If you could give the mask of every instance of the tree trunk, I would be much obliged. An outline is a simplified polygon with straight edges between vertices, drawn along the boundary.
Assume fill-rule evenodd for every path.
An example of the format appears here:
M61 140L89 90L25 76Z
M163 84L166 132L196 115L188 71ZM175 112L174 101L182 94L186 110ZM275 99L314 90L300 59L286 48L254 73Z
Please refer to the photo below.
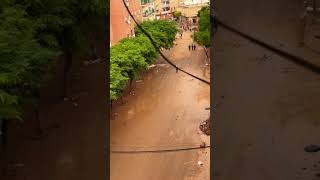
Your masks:
M209 56L207 50L205 46L203 46L203 48L207 58L209 58Z
M72 65L73 57L72 58L72 53L70 51L66 51L65 54L64 73L63 71L63 98L67 97L68 93L67 95L68 87L68 75L71 69Z
M132 88L133 79L131 78L130 78L130 92Z

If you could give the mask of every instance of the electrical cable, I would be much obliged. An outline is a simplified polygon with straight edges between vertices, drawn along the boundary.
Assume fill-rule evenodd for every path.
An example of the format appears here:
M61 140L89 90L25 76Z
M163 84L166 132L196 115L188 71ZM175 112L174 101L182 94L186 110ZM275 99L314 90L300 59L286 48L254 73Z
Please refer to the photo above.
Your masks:
M163 59L176 69L177 71L179 70L184 73L194 78L199 80L200 81L209 85L210 85L210 82L206 80L192 74L180 68L171 61L161 52L152 38L149 34L150 33L146 32L136 20L129 9L125 1L126 0L122 0L125 7L130 16L133 20L137 26L142 32L142 33L146 35L151 42L154 47L159 54L163 57Z
M162 153L169 152L186 151L202 149L211 148L211 146L209 145L205 145L207 146L203 146L199 147L200 146L194 147L179 148L169 149L165 149L149 150L125 150L127 151L121 150L122 151L114 150L109 151L112 153L125 154L142 153Z
M282 57L283 57L291 62L292 62L300 66L304 67L304 68L317 74L320 74L320 67L300 57L296 56L284 51L277 48L273 46L255 38L249 35L238 30L237 29L226 24L215 16L211 15L211 16L216 24L227 30L244 38L254 43L277 54Z

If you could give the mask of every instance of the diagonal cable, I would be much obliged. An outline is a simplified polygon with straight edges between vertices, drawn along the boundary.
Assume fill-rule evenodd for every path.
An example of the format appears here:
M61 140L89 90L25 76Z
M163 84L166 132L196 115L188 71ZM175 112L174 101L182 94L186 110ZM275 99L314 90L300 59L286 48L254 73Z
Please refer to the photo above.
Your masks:
M255 38L245 33L240 31L235 28L228 25L213 15L211 15L211 17L216 24L227 30L244 38L255 44L256 44L275 53L282 57L283 57L289 61L294 63L305 68L306 69L313 72L317 74L320 74L320 67L308 61L301 57L296 56L284 51L277 48L273 46Z
M202 149L211 148L211 146L209 145L205 145L207 146L199 147L200 146L194 147L180 148L168 149L164 149L148 150L129 150L125 151L121 150L123 151L112 150L109 152L113 153L124 154L143 153L162 153L169 152L186 151Z
M180 68L171 61L160 51L158 46L156 44L153 39L148 32L146 32L136 20L132 14L124 0L122 0L125 7L130 16L134 21L137 26L142 32L142 33L146 35L151 42L154 47L158 53L162 56L165 61L167 62L177 70L179 70L184 73L196 79L209 85L210 85L210 82L206 80L192 74Z

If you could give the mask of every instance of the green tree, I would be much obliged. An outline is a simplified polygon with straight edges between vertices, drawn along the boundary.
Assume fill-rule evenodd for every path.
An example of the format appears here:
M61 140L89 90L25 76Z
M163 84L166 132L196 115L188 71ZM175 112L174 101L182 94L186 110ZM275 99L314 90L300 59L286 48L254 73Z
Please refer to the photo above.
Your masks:
M180 18L182 15L183 14L179 11L176 11L175 10L174 15L176 18Z
M107 0L41 0L43 1L35 0L18 0L14 2L19 4L24 7L25 7L26 11L36 23L39 42L44 46L57 47L62 51L65 58L64 77L64 91L63 96L66 96L67 78L73 64L74 56L93 47L94 40L98 38L97 33L98 32L102 33L101 29L104 24L107 8Z
M116 64L115 63L111 63L110 72L110 96L111 100L116 100L120 95L122 90L125 86L125 85L129 78L128 78L127 74L123 72L121 68Z
M165 48L167 49L173 47L173 43L175 39L178 29L175 22L166 20L156 20L154 21L146 21L141 24L142 28L148 32L151 36L159 48ZM137 36L142 35L144 35L139 28L136 27L135 30L136 30L136 34Z
M38 114L38 101L40 97L39 88L45 84L50 76L53 63L55 63L59 55L63 54L65 57L65 76L70 70L73 58L78 53L87 51L95 39L99 39L98 35L102 34L106 36L106 31L102 32L101 28L105 21L107 4L107 0L14 0L2 0L0 3L0 119L21 119L23 107L27 104L35 107L36 114Z
M208 48L209 46L210 48L210 35L211 29L210 16L210 11L209 7L205 6L207 7L203 7L198 13L199 21L198 23L199 31L194 33L193 36L195 41L199 44Z
M36 99L35 92L44 82L47 76L45 76L50 68L50 64L57 58L58 51L41 46L35 37L36 33L34 22L30 19L28 19L24 10L19 7L2 7L0 17L0 92L1 110L0 118L13 119L21 118L21 106L24 101L31 98ZM5 113L5 111L9 111L10 113Z
M154 47L149 39L140 31L136 29L136 37L130 38L126 38L122 40L112 47L110 51L110 91L111 101L118 99L122 92L129 79L131 84L132 80L143 70L153 63L158 56L157 50ZM178 30L176 26L175 22L164 20L159 20L157 21L146 21L141 24L144 29L150 34L157 44L158 48L168 48L172 47L175 39L176 34Z

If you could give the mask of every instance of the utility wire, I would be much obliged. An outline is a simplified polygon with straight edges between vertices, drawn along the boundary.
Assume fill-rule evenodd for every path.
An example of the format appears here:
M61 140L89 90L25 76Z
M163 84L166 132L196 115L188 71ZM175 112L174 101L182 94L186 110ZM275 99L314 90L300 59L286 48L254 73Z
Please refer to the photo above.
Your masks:
M142 153L162 153L171 152L184 151L197 150L202 149L206 149L212 147L209 145L205 145L207 146L199 147L200 146L196 147L179 148L169 149L165 149L149 150L129 150L125 151L121 150L122 151L113 150L109 151L112 153L125 154Z
M156 50L162 57L162 58L178 71L179 70L184 73L200 81L209 85L210 85L210 82L192 74L180 68L167 58L159 49L159 48L151 37L148 32L146 32L136 20L129 9L125 1L126 0L122 0L125 7L130 16L133 20L137 26L142 32L144 34L145 34L152 44ZM162 153L169 152L186 151L202 149L210 148L212 146L208 145L204 145L206 146L189 147L181 148L165 149L145 150L112 150L109 152L113 153L124 154L143 153Z
M305 68L306 69L313 72L317 74L320 74L320 67L300 57L296 56L284 51L277 48L273 46L255 38L249 35L238 30L237 29L226 24L215 16L211 15L215 24L216 22L218 26L220 26L225 29L246 39L254 43L279 55L283 57L289 61L294 63Z
M152 38L149 34L150 33L146 32L136 20L129 9L125 1L126 0L122 0L125 7L130 16L134 21L137 26L142 32L142 33L146 35L151 42L154 47L163 58L163 59L176 69L177 71L179 70L184 73L197 79L202 82L206 83L206 84L210 85L210 82L206 80L192 74L180 68L171 61L165 56L164 55L159 49L159 48L156 44Z

